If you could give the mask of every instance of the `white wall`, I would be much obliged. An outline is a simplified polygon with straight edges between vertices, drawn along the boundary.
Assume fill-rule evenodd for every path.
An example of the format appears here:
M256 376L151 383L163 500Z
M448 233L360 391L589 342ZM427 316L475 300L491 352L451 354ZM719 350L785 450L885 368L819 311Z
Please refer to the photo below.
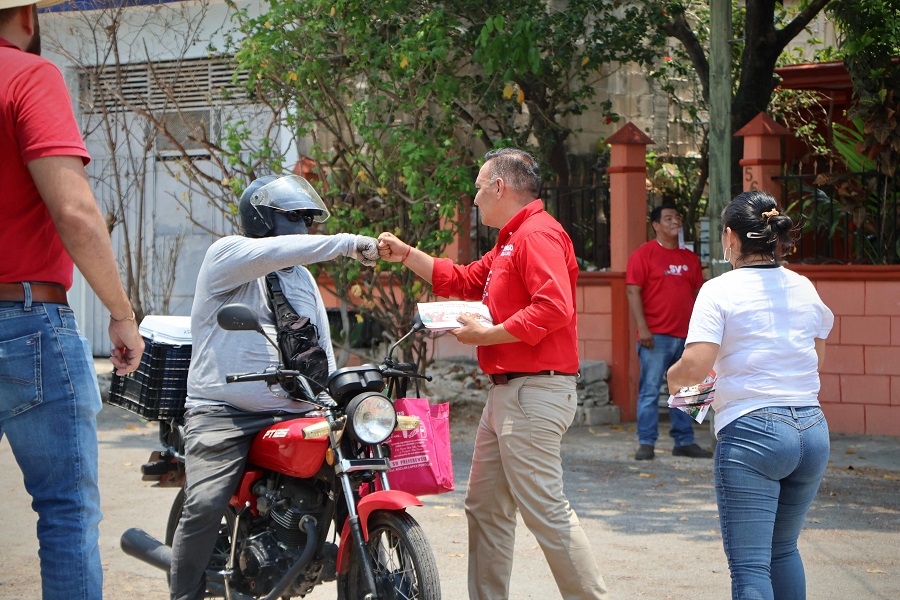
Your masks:
M176 200L190 191L184 182L172 177L164 163L157 160L153 151L147 154L146 193L122 192L102 183L108 181L109 145L97 123L97 116L84 113L80 107L78 81L72 62L92 65L116 63L106 48L94 46L95 30L105 11L70 11L40 15L44 55L61 67L69 85L76 115L79 119L92 160L87 169L92 178L95 197L104 213L126 198L126 219L133 238L126 243L123 227L113 228L112 240L117 256L122 257L127 243L133 253L142 250L147 258L147 301L151 308L163 306L161 288L171 269L175 269L175 281L166 314L189 315L197 273L206 250L216 236L193 224ZM230 26L230 9L222 0L210 0L128 8L119 31L119 64L138 63L173 60L181 58L207 58L207 44L221 44L223 34ZM91 341L94 355L108 355L110 348L107 332L108 313L77 271L69 297L83 332ZM193 217L213 231L227 233L231 230L224 216L200 197L192 205ZM185 236L176 263L166 260L162 250L180 236ZM131 149L135 151L141 140L131 140ZM240 4L257 8L259 2L245 2ZM146 203L142 211L136 207L142 198ZM195 30L196 34L189 40L185 32ZM120 142L121 156L128 142ZM143 235L135 237L140 225Z

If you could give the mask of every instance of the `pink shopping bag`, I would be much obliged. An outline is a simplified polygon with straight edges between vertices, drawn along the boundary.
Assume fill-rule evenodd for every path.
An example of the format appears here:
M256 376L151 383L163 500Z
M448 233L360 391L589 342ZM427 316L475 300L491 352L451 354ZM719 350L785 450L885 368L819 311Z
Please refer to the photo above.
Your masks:
M389 478L392 489L402 490L417 496L439 494L452 491L454 487L449 421L449 403L430 405L428 398L401 398L394 402L398 415L418 416L421 422L417 429L408 431L394 431L388 441L391 451Z

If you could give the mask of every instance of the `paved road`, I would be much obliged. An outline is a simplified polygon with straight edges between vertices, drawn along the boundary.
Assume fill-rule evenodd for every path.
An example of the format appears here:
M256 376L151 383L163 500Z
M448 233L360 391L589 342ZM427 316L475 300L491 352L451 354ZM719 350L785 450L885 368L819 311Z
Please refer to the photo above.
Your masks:
M671 457L669 441L661 440L657 460L646 464L633 462L634 432L627 427L577 427L564 437L565 489L591 540L613 598L720 600L729 596L729 578L719 534L711 472L713 462ZM900 599L900 554L897 550L900 516L900 439L834 435L831 464L801 539L811 600ZM104 520L100 532L107 600L166 600L164 574L121 553L118 538L127 527L138 526L161 538L174 490L152 488L140 481L138 469L156 443L156 427L120 409L106 406L99 421ZM424 499L425 506L411 511L424 527L437 557L445 600L466 599L466 532L463 501L474 436L474 414L464 413L452 416L456 492ZM35 519L6 441L0 442L0 538L0 600L34 600L40 597L34 528ZM547 600L560 597L534 537L520 524L517 537L511 600ZM333 600L335 593L333 583L306 597L312 600ZM700 443L710 445L707 428L697 427Z

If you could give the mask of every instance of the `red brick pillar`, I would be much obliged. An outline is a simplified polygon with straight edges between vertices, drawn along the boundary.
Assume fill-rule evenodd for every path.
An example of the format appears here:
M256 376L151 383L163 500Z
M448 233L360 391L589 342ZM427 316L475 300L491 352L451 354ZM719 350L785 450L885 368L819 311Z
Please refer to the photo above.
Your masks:
M625 271L629 255L647 239L646 145L655 143L631 122L605 140L610 146L610 164L608 168L610 187L610 271Z
M782 185L771 178L781 175L782 161L781 136L791 134L786 128L776 122L765 113L760 113L733 135L744 138L744 158L739 162L743 169L743 191L761 190L771 194L780 205L782 198Z
M610 186L610 271L619 275L612 283L611 297L612 323L612 362L610 370L610 391L612 401L620 407L623 421L635 421L639 370L634 348L635 327L630 317L625 289L624 274L630 254L647 240L646 146L655 143L634 124L629 123L605 140L610 146L610 165L608 169Z

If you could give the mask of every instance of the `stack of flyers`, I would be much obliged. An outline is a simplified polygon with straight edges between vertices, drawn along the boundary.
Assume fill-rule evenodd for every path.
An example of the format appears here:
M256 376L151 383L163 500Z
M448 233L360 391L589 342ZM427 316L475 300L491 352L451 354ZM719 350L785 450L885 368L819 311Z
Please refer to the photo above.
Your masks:
M716 377L715 373L711 371L709 375L700 383L689 387L682 387L677 394L669 396L668 405L671 408L676 408L684 412L694 418L699 424L703 421L714 398Z

